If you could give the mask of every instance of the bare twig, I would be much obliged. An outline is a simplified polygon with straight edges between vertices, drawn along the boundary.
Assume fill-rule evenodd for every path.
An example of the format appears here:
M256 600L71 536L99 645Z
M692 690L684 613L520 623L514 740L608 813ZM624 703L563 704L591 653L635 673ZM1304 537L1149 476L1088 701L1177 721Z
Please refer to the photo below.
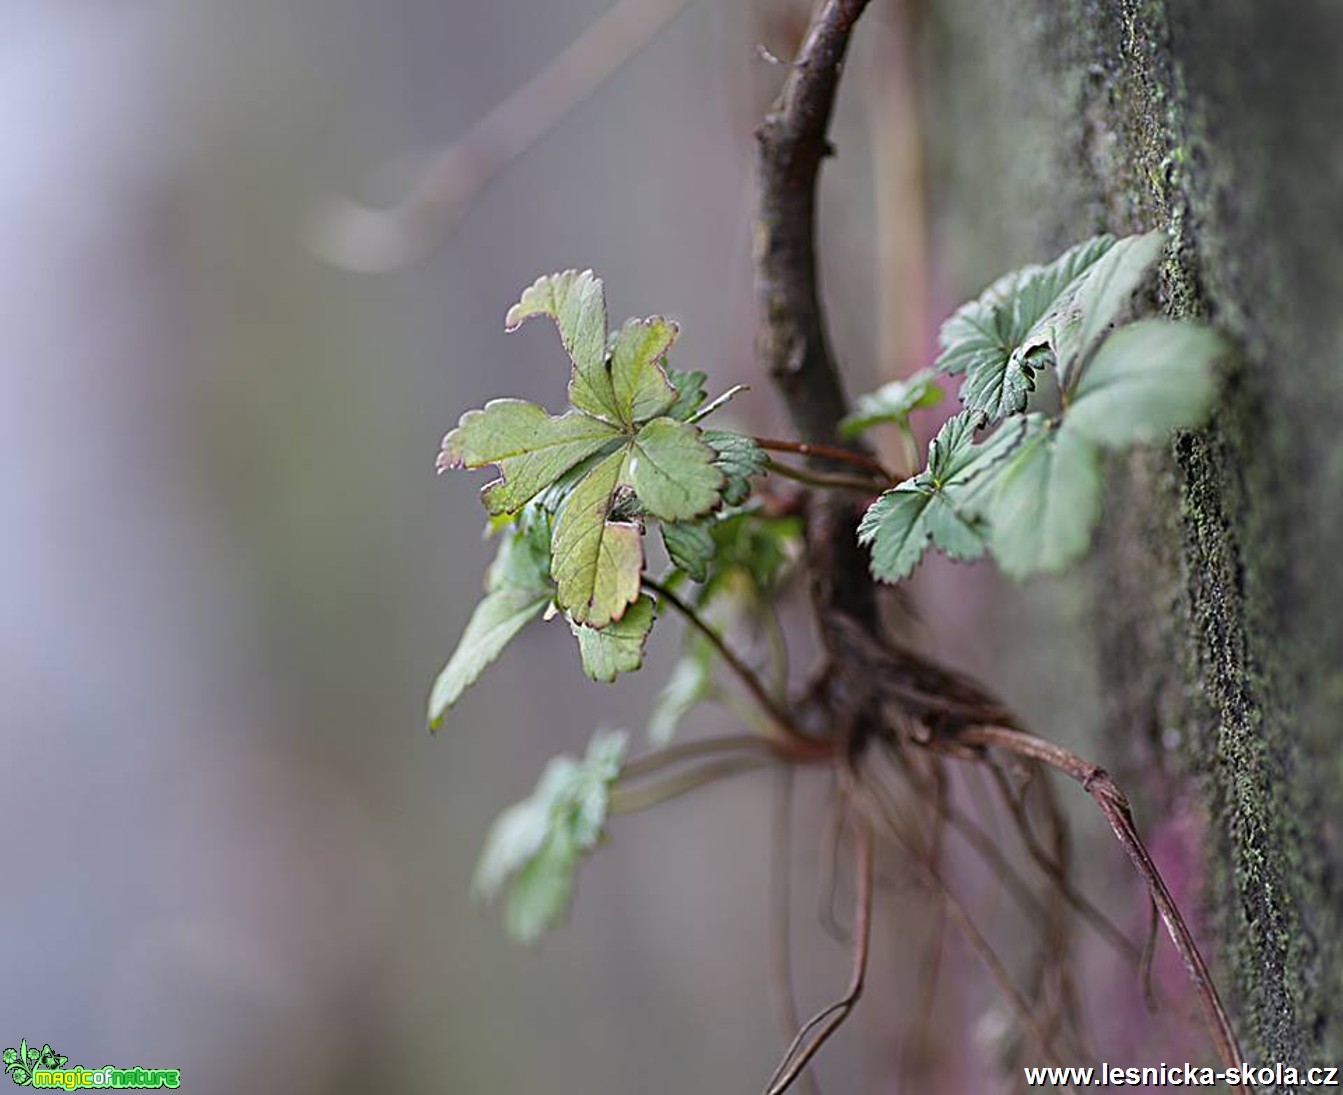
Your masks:
M791 932L792 876L792 812L794 773L790 765L779 770L773 797L773 807L770 831L771 917L771 938L773 994L777 1020L784 1039L791 1038L799 1026L794 987ZM812 1072L804 1072L799 1076L803 1089L810 1095L818 1095L818 1088Z
M654 775L671 766L696 762L724 754L752 752L782 758L785 754L773 741L753 734L739 734L728 736L707 738L668 746L629 761L620 772L622 781L641 779Z
M869 783L865 785L854 781L851 792L860 800L866 801L880 817L887 819L887 830L906 854L908 861L932 892L941 899L944 911L966 943L983 964L1045 1061L1051 1064L1061 1063L1051 1048L1050 1041L1027 1001L1016 987L1001 960L942 878L940 871L923 856L905 833L904 828L894 816L894 804L879 785Z
M874 867L874 852L872 831L864 820L855 819L855 872L857 889L853 965L849 984L843 996L820 1011L800 1028L767 1086L767 1095L780 1095L787 1090L823 1045L848 1016L862 994L866 973L870 940Z
M894 477L876 458L870 455L835 446L772 438L754 437L755 442L764 450L794 453L799 455L820 457L825 459L849 463L869 471L881 478L886 483L895 482Z
M1239 1067L1242 1057L1237 1038L1206 964L1187 925L1136 828L1126 796L1103 769L1050 742L1020 730L995 725L964 728L956 734L959 744L1002 749L1006 752L1040 761L1075 780L1094 799L1144 883L1186 968L1201 1005L1218 1055L1227 1067ZM1248 1093L1246 1085L1237 1089Z
M768 757L744 755L707 763L682 771L646 785L631 787L619 782L611 792L610 813L615 814L627 814L651 808L704 786L749 771L756 770L770 763Z
M312 241L317 252L335 264L363 272L380 272L399 266L427 251L443 231L458 221L481 191L508 165L650 43L655 37L687 7L692 0L619 0L545 67L490 111L431 163L404 203L385 210L347 202L336 203L321 216Z

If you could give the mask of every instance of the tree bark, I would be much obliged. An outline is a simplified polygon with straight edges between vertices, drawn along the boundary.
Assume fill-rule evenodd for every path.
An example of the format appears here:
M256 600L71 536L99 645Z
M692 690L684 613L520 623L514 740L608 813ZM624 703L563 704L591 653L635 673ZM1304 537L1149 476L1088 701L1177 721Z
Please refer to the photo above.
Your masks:
M1343 797L1343 751L1337 729L1343 704L1343 566L1343 458L1336 432L1343 404L1343 145L1334 131L1343 94L1343 13L1322 3L1041 0L951 0L928 6L925 57L939 228L962 297L1004 269L1048 257L1089 234L1167 228L1175 246L1161 273L1159 304L1168 314L1204 316L1234 339L1241 356L1225 370L1223 396L1210 429L1180 436L1169 451L1136 455L1113 466L1097 561L1088 571L1095 645L1100 657L1107 761L1172 801L1192 782L1208 813L1209 903L1231 1003L1247 1053L1259 1063L1330 1064L1341 1056L1340 904L1338 824Z

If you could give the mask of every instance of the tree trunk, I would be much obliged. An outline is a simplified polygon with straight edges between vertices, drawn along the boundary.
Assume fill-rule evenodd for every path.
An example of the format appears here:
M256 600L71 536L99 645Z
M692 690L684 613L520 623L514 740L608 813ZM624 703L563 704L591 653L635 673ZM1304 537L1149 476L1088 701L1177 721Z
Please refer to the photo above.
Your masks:
M1222 400L1210 429L1180 437L1172 449L1115 462L1097 563L1087 571L1104 706L1103 760L1170 802L1190 780L1208 810L1208 898L1229 998L1247 1054L1257 1063L1328 1064L1341 1056L1338 839L1343 763L1336 727L1343 698L1343 567L1337 566L1343 520L1343 456L1335 437L1343 401L1343 147L1333 130L1343 98L1343 12L1322 3L1087 2L954 0L927 6L926 75L934 184L957 289L967 297L996 272L1051 255L1093 232L1168 228L1175 245L1161 275L1161 305L1169 314L1205 316L1234 340L1242 356L1226 369Z

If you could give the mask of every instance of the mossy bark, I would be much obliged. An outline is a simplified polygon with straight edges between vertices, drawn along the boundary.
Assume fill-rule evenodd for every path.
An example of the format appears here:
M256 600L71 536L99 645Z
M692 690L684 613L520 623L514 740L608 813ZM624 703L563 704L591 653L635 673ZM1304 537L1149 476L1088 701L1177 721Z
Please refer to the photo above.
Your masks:
M1044 257L1093 232L1167 228L1174 243L1157 292L1168 314L1204 316L1233 338L1240 355L1226 370L1223 397L1210 429L1181 436L1169 452L1140 454L1116 466L1091 582L1108 743L1125 742L1124 754L1102 758L1175 795L1192 779L1209 815L1210 906L1232 1005L1246 1051L1256 1062L1332 1063L1342 1050L1338 820L1343 796L1343 755L1338 730L1343 699L1343 448L1336 439L1343 393L1343 146L1335 130L1343 89L1343 12L1321 3L1086 2L952 0L928 8L926 65L935 190L957 287L967 293L1004 268Z

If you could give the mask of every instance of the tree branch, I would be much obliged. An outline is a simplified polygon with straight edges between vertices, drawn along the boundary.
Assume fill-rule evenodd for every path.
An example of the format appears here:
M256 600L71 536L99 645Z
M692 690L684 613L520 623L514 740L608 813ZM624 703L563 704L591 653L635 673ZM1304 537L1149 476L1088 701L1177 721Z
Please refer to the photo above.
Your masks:
M777 102L757 131L760 202L756 239L757 295L760 320L759 353L787 402L790 415L803 441L825 445L843 445L837 426L849 409L834 363L819 298L815 254L816 181L822 159L832 151L826 136L851 31L869 0L828 0L816 16Z
M871 456L860 444L844 441L837 428L849 409L832 354L820 301L815 247L816 185L821 161L831 152L827 132L851 32L869 0L827 0L817 12L778 100L757 131L759 207L756 229L756 277L759 324L758 353L784 400L800 439L810 445L843 448ZM811 509L807 527L812 594L827 646L831 646L828 623L837 611L856 620L875 634L877 619L874 589L867 576L867 563L855 537L856 514L849 502L823 496ZM812 464L833 471L834 463L813 452Z

